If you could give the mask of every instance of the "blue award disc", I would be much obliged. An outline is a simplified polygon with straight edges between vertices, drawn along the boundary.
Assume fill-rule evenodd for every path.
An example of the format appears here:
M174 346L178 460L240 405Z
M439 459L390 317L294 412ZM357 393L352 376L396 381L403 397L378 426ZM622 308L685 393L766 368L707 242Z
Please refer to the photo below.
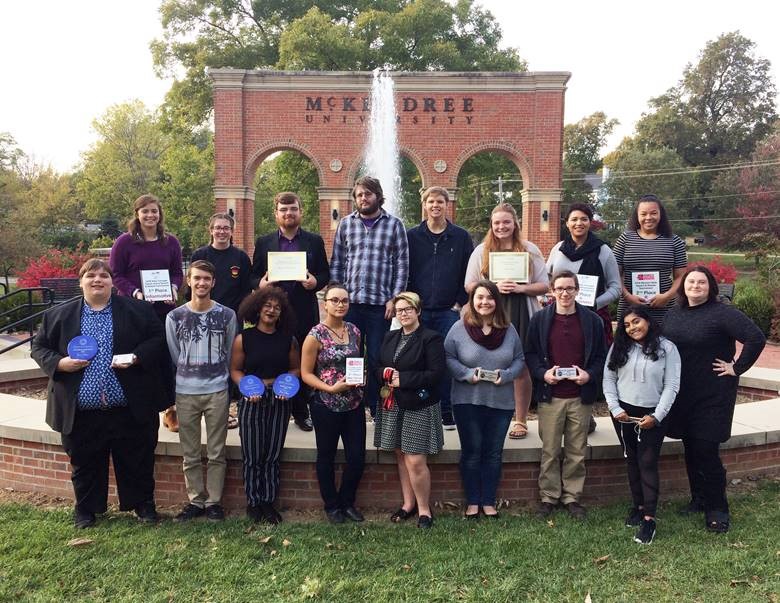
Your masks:
M81 360L91 360L96 356L98 349L98 344L95 338L88 335L79 335L70 340L67 346L67 351L69 356L74 359Z
M254 375L246 375L239 381L239 390L241 394L247 397L258 396L262 396L265 391L265 385L261 379Z
M295 376L288 373L283 373L276 378L273 384L273 391L277 396L289 399L295 396L298 392L300 388L300 382Z

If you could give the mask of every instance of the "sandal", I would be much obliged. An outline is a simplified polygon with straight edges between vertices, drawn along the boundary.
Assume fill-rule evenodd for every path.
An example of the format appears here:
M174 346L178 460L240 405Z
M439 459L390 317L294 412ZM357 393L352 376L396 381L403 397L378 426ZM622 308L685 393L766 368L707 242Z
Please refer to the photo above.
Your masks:
M415 506L411 511L407 511L401 507L391 514L390 521L394 523L399 523L402 521L406 521L417 513L417 507Z
M513 426L508 435L509 439L524 439L528 434L527 424L519 421L516 421Z
M237 428L239 424L238 419L237 417L229 417L227 421L227 428L229 429L233 429Z

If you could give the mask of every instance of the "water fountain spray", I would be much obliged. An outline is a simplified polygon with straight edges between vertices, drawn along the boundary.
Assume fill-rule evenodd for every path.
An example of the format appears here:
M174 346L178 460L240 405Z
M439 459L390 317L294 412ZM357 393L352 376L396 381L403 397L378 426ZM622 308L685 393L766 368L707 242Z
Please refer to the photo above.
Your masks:
M400 158L397 139L397 121L394 100L394 83L388 71L378 68L373 71L373 77L370 100L369 136L361 175L368 175L379 179L382 186L385 199L384 208L389 214L398 215L401 193Z

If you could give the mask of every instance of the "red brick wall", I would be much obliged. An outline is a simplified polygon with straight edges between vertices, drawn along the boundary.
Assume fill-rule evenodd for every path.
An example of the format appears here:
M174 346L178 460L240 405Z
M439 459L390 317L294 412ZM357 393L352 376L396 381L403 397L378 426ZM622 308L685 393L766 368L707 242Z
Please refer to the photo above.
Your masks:
M524 234L546 254L558 238L558 204L562 178L562 134L566 74L437 74L395 74L399 147L418 167L425 187L436 185L456 189L459 169L475 152L498 151L516 162L527 190L547 191L551 196L550 231L540 232L536 213L524 226ZM256 167L273 152L291 149L307 155L318 169L320 187L348 190L354 181L364 151L369 112L363 110L361 98L370 94L371 74L300 74L234 71L226 83L216 71L214 92L216 187L252 187ZM252 235L241 221L253 222L251 202L235 212L239 226L234 240L252 254ZM330 252L332 240L330 202L320 201L320 231ZM307 109L307 97L321 99L320 110ZM404 98L415 99L417 110L404 111ZM434 171L434 162L444 160L448 166L444 172ZM355 98L353 111L344 110L344 98ZM332 160L339 159L343 168L335 172L329 168ZM217 208L222 210L229 199L217 197ZM431 103L426 111L425 98Z
M60 446L0 437L0 487L11 487L19 490L34 491L72 499L69 461ZM312 462L283 462L282 466L280 502L282 508L320 508L321 504L314 466ZM624 459L587 460L586 502L602 502L627 498L629 494ZM728 471L729 479L751 475L780 475L780 442L766 445L723 450L721 454ZM357 498L359 505L381 509L393 507L401 500L396 465L368 463ZM506 462L498 494L500 498L532 504L537 498L538 462ZM157 456L155 501L162 506L177 505L187 502L180 457ZM432 500L462 503L462 488L457 464L431 463ZM660 463L662 496L687 489L683 457L679 455L664 455ZM241 510L246 506L240 460L229 460L223 503L228 509ZM112 477L109 496L115 501L116 491Z

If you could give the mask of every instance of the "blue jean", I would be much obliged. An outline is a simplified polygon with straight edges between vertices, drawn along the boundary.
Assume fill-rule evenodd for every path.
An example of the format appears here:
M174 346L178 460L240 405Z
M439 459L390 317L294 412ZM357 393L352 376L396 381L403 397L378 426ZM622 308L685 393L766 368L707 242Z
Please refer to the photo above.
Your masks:
M361 333L367 356L367 383L364 389L364 405L369 406L371 415L375 417L379 394L379 385L376 375L376 370L381 346L384 336L389 330L391 322L384 317L385 311L385 305L351 304L344 319L357 326Z
M452 326L456 323L459 318L459 313L449 309L444 310L423 310L421 316L420 321L423 326L439 333L445 338ZM445 421L452 416L451 396L451 377L445 376L440 383L439 397L442 416Z
M460 440L461 451L460 467L467 505L496 506L496 493L501 473L502 454L505 439L513 413L513 409L503 410L469 404L454 404L452 408Z

